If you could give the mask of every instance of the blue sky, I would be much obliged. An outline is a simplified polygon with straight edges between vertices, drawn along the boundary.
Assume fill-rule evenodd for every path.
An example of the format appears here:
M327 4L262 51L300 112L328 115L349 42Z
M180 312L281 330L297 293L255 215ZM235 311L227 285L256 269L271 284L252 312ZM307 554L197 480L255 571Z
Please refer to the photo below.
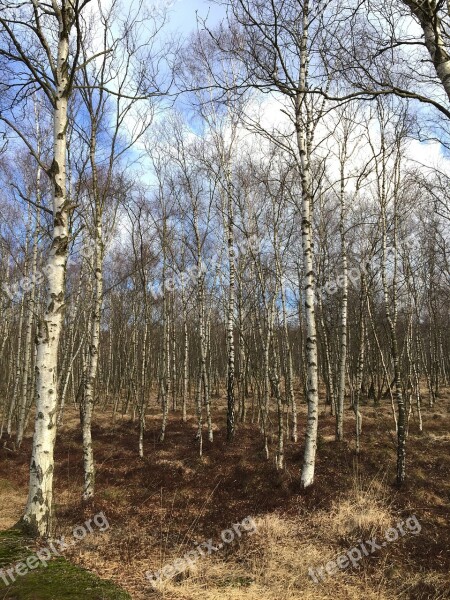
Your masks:
M170 13L170 20L169 29L173 31L178 31L184 35L188 34L197 27L196 16L196 10L200 18L205 18L208 16L208 23L212 26L220 21L224 17L225 13L224 8L213 3L209 0L167 0L171 4Z

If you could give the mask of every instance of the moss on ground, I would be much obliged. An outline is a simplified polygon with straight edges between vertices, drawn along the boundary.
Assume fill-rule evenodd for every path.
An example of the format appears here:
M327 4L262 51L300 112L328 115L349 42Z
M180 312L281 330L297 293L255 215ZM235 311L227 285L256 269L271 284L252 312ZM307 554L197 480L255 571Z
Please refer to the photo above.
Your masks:
M130 600L130 596L110 581L100 579L90 572L75 565L62 558L55 558L45 567L41 565L33 570L29 570L23 577L14 573L15 581L7 586L0 576L0 598L11 600ZM0 533L0 569L7 569L33 555L34 545L33 540L25 537L19 530L11 529Z

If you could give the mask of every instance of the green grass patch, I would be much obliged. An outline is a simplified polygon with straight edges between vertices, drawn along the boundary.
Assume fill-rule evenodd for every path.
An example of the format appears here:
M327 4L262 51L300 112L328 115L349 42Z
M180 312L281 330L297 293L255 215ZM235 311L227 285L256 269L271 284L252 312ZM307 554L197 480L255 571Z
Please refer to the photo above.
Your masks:
M46 567L41 564L33 570L29 570L25 575L21 576L14 572L15 581L7 586L0 576L0 598L12 600L131 600L130 596L110 581L103 580L88 571L77 566L62 558L55 558L48 563ZM6 569L34 554L34 545L32 540L26 538L16 529L0 532L0 569ZM11 581L10 577L6 578Z
M234 587L232 588L241 587L249 587L254 581L253 577L239 576L229 576L218 581L216 585L220 588L223 587Z

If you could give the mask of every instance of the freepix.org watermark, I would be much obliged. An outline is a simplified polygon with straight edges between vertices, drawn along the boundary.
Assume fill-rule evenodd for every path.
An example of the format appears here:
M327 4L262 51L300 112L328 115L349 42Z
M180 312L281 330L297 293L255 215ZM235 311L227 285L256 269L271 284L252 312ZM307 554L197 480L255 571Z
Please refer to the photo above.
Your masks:
M102 511L81 525L77 525L72 531L73 540L66 541L64 536L58 539L48 543L48 545L40 549L35 553L30 555L26 559L11 566L0 570L0 577L7 587L16 580L17 576L23 577L31 571L43 566L47 567L49 561L56 557L62 556L63 553L74 546L88 535L93 533L97 530L103 532L109 529L109 523Z
M220 265L220 257L217 253L207 262L201 261L199 265L193 265L182 272L177 272L172 276L167 278L164 283L154 283L150 288L151 295L156 300L164 296L164 290L171 292L177 289L182 289L190 282L196 282L209 271L212 272ZM246 239L236 244L234 249L235 255L239 254L243 254L250 251L255 253L259 251L262 241L257 235L253 234Z
M12 302L19 303L24 295L32 291L36 287L43 285L48 279L48 272L49 268L48 265L27 276L21 277L18 281L12 284L3 283L0 288ZM95 248L92 246L84 245L79 253L81 258L90 262L95 258Z
M328 577L335 575L339 569L344 570L351 566L358 567L359 563L362 559L387 546L388 543L394 542L408 533L415 535L419 534L422 528L416 516L414 515L404 521L400 521L397 525L386 530L383 541L378 542L376 538L364 541L360 540L357 545L339 556L334 560L329 561L324 565L317 567L308 569L308 573L311 579L317 584L324 581Z
M193 567L198 560L214 553L222 549L225 545L230 544L237 538L241 538L243 533L251 535L256 531L256 525L252 517L248 516L239 523L232 524L232 528L221 531L221 541L215 546L212 539L195 545L197 547L185 553L184 556L175 560L171 563L166 564L163 568L155 572L148 571L144 574L154 588L164 580L169 580L188 569Z

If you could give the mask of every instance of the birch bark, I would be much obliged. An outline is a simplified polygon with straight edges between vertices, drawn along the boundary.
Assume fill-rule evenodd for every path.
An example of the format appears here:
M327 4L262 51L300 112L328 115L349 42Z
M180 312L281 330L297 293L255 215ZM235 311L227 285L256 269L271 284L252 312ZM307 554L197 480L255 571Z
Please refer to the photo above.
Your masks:
M36 372L36 412L30 471L28 499L23 519L35 533L47 535L51 528L54 462L54 448L56 436L57 396L57 375L58 349L65 304L65 277L68 247L68 212L66 192L66 163L68 112L68 104L71 82L69 74L69 39L75 16L71 7L64 5L56 10L59 25L57 58L55 67L57 85L54 101L53 162L50 172L53 186L53 222L52 243L46 266L48 285L45 313L38 327L37 337Z

